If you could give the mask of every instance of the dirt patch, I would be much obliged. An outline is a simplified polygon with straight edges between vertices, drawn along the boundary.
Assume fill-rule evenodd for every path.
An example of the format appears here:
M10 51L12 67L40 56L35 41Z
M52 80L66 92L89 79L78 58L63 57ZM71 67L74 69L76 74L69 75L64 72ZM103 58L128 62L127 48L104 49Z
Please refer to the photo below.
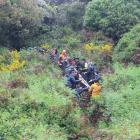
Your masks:
M36 64L38 65L33 65L32 67L32 65L28 68L30 69L27 69L28 74L29 73L38 75L44 72L45 68L45 65L41 64Z
M9 101L8 97L4 94L6 93L0 93L0 107L4 107L8 105Z
M105 107L97 104L95 104L93 110L92 114L91 114L90 118L89 118L94 127L97 127L98 126L98 122L100 121L104 121L107 125L111 122L111 115L105 115L104 111L105 112L106 111Z
M102 66L100 70L102 74L113 74L114 72L113 68L109 66L103 66L103 68Z
M19 79L14 79L16 80L8 81L6 84L6 88L12 89L19 88L17 87L22 88L28 88L28 84L25 80Z
M81 98L79 102L79 104L82 109L86 109L89 105L90 100L90 96L88 92L84 91L86 92L84 92L81 94Z
M140 64L140 49L136 49L134 52L134 53L131 59L132 59L133 63L136 64Z
M94 132L93 139L96 140L113 140L113 135L104 131L99 131L95 133Z

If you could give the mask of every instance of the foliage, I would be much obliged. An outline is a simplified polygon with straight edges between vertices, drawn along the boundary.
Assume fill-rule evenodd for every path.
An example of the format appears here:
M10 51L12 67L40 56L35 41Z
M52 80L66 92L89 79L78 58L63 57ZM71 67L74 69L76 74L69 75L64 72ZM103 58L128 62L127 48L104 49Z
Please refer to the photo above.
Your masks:
M89 51L94 51L106 53L111 53L112 51L112 45L108 44L98 46L93 44L94 43L88 43L90 44L86 44L82 47L86 50Z
M7 47L12 48L12 47L17 49L19 50L20 48L27 47L28 45L29 40L30 40L36 36L36 37L41 34L43 29L41 26L41 22L44 13L42 8L38 7L38 5L32 0L31 1L25 0L18 0L20 1L10 2L3 6L0 10L0 33L1 31L0 39L1 45Z
M129 32L123 35L123 36L118 43L114 50L114 60L116 60L128 62L132 62L137 63L137 61L138 60L134 59L135 53L139 52L138 51L139 48L140 50L140 26L139 24L135 26L134 26ZM140 57L136 58L139 59L139 58Z
M95 66L99 68L97 69L103 70L105 66L106 67L108 67L106 68L110 67L110 63L112 62L112 44L108 42L109 43L96 43L98 42L94 43L96 42L91 43L93 42L85 44L83 46L83 50L82 54L83 52L82 57L84 53L85 54L85 58L88 58L89 57L91 61L97 65Z
M124 67L118 63L112 64L112 57L119 62L133 62L138 64L139 60L140 46L140 25L132 26L139 22L140 16L140 5L139 0L68 0L6 0L0 7L0 94L0 139L14 140L18 139L57 140L77 139L82 140L100 139L104 140L109 139L115 140L128 139L138 139L140 135L140 105L139 101L140 94L139 90L140 68L130 64ZM102 90L100 98L91 99L86 108L80 109L75 99L75 91L71 90L65 86L65 81L59 68L50 62L50 55L46 53L44 55L38 52L40 49L39 47L46 49L58 48L58 51L62 51L62 49L66 49L70 58L79 58L82 62L83 60L92 61L103 77L101 80ZM121 38L117 44L112 55L114 42L112 40L116 41ZM21 51L10 51L2 47L13 48ZM85 12L85 7L88 2L86 13ZM85 23L83 28L83 17ZM36 46L38 49L31 49ZM30 47L32 48L26 49L24 49Z
M74 0L76 1L71 1L73 2L69 3L68 2L61 5L56 8L58 8L58 12L56 14L56 20L57 24L61 26L61 25L65 26L66 25L72 28L72 29L77 31L78 30L82 28L83 20L83 18L85 10L84 11L85 7L85 3L78 0Z
M108 111L104 113L106 113L111 114L111 123L109 129L113 129L114 139L120 139L122 136L122 139L137 139L139 135L140 130L139 123L140 121L138 116L140 115L139 106L140 108L139 99L139 88L140 68L132 66L130 66L126 69L124 68L119 64L115 64L117 65L114 65L115 70L116 70L114 74L108 77L108 76L104 78L105 80L103 85L104 87L104 91L103 96L105 105L104 103L104 105ZM122 130L125 128L125 131Z
M66 15L68 20L68 22L74 30L78 30L82 28L83 21L84 11L84 3L76 1L74 2L68 7Z
M80 125L84 123L80 120L80 116L83 114L77 106L73 105L74 98L73 97L74 92L66 87L60 71L56 66L47 64L47 56L44 56L44 61L38 54L31 52L23 51L19 53L21 53L22 57L29 57L30 54L32 59L28 62L26 67L17 71L14 71L6 73L0 73L0 106L1 104L0 111L1 115L0 124L0 138L13 140L16 139L48 139L65 140L73 137L79 133L81 138L85 137L85 133L81 134L80 129ZM42 65L44 68L42 72L37 72L33 70L37 68L37 65L39 69ZM12 55L18 58L18 57L16 52ZM87 140L90 135L86 134ZM23 85L27 84L27 86ZM87 124L84 125L87 126Z
M94 126L97 125L97 134L99 134L101 138L103 133L105 137L105 138L102 139L110 138L108 137L111 136L113 140L128 139L135 139L139 138L140 132L140 117L139 119L140 111L139 109L140 105L139 101L140 99L139 84L140 72L140 68L132 65L133 66L128 66L127 69L125 68L121 65L117 63L115 64L114 65L115 73L108 75L103 75L102 91L101 96L98 100L93 100L89 109L88 112L91 116L91 120L92 120Z
M21 62L20 57L20 56L18 52L17 51L14 51L10 52L11 57L11 61L10 64L6 65L3 63L5 60L6 59L2 56L0 56L0 63L1 61L0 68L0 72L5 72L12 71L16 70L20 68L24 68L22 67L25 66L26 62L27 61L23 60Z
M95 31L103 31L107 36L111 37L115 40L117 40L121 37L123 33L127 32L132 26L139 22L140 18L140 6L139 1L135 0L134 1L128 0L129 1L123 0L103 0L97 1L99 0L92 0L92 1L88 3L84 19L84 24L89 27L90 27Z
M42 46L41 44L41 48L48 49L51 47L47 44L43 44Z
M79 46L81 42L79 38L78 37L74 37L75 35L71 36L65 36L62 40L63 44L66 44L66 46L74 48L75 46L75 48Z

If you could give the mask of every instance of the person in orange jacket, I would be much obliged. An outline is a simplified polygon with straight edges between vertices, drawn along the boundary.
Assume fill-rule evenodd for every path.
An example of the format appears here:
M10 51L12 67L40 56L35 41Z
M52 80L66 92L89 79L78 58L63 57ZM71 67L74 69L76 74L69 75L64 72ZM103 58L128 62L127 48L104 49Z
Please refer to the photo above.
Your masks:
M67 55L66 50L63 50L60 56L61 59L63 60L67 59Z
M96 97L100 95L101 90L101 86L97 80L95 83L90 86L89 91L89 92L92 97Z

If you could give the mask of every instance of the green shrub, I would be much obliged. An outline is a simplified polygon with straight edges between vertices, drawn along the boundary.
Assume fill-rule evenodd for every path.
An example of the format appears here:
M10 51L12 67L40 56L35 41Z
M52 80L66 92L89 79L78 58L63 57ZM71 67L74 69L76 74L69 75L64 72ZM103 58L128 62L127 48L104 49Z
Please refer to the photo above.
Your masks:
M68 23L74 30L78 30L82 28L83 22L83 18L85 10L84 9L84 3L77 1L73 2L72 4L68 5L66 13L66 15Z
M44 60L40 59L40 55L32 52L20 51L22 57L26 58L26 54L31 55L31 59L26 67L22 69L16 71L4 73L0 73L0 112L1 116L0 123L0 139L6 139L10 140L21 139L41 139L45 140L46 139L65 140L80 132L80 125L82 122L76 120L80 120L82 113L79 108L73 105L73 97L74 93L69 89L65 86L65 82L63 78L62 80L62 75L60 70L55 66L51 64L46 63L45 55ZM24 83L20 81L20 86L16 86L16 88L9 87L8 89L6 86L7 82L12 81L18 77L19 80L21 77L28 86L27 88L22 88L24 85ZM37 74L33 72L36 66L43 67L43 71Z
M128 0L129 1L123 0L118 0L120 1L114 0L99 0L101 1L95 0L91 0L93 1L89 2L86 8L86 11L84 19L84 24L89 27L90 27L95 31L102 31L106 35L113 38L114 40L118 40L121 37L123 33L127 32L132 26L139 22L140 18L140 5L139 1L135 0L134 1Z
M76 38L70 38L68 41L67 45L70 47L74 48L75 46L75 48L80 45L80 40L79 40Z
M127 62L129 62L140 63L138 59L140 58L138 57L134 58L134 57L137 53L138 56L139 52L138 50L140 47L140 24L139 24L135 26L129 31L129 32L123 35L123 36L118 43L114 50L114 60L122 61Z
M115 73L110 75L111 76L104 76L103 88L102 97L100 101L96 102L104 107L103 111L104 116L109 115L111 115L109 125L110 126L106 125L105 121L101 121L99 124L99 130L108 131L108 133L112 132L113 136L113 139L118 140L122 138L123 139L135 139L139 137L139 131L140 129L139 124L140 120L138 116L140 115L139 107L140 107L139 101L140 99L139 84L140 72L140 68L132 66L130 66L126 69L121 66L122 65L116 64L115 65Z
M0 10L0 33L1 31L0 38L0 42L1 46L7 47L10 48L15 48L19 50L21 49L19 48L27 47L31 41L35 36L36 38L44 32L46 31L41 24L44 14L44 10L40 7L39 7L37 3L32 0L30 1L24 0L24 2L20 0L19 1L15 0L16 1L7 1L7 4L3 6L2 7Z

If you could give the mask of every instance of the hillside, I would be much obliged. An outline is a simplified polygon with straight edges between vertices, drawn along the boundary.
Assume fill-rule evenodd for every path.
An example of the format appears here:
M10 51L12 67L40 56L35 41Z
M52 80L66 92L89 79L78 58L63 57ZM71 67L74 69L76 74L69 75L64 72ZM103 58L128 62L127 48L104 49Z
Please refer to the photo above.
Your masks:
M0 140L138 140L140 137L140 86L139 82L140 78L140 11L140 2L137 0L132 1L118 0L74 0L30 0L5 0L0 3L0 115ZM68 86L68 80L73 73L71 72L75 72L78 84L74 84L74 88ZM102 88L98 91L99 96L94 96L94 90L90 93L92 85L98 83ZM90 66L93 66L92 76L86 76ZM60 58L64 51L66 51L66 57L63 62ZM82 88L86 88L80 94L76 91ZM54 50L58 50L57 55L53 56ZM70 74L66 69L72 67ZM80 80L80 75L86 81ZM95 80L91 85L90 80L94 79ZM97 81L96 76L100 76ZM86 62L88 65L86 68Z

